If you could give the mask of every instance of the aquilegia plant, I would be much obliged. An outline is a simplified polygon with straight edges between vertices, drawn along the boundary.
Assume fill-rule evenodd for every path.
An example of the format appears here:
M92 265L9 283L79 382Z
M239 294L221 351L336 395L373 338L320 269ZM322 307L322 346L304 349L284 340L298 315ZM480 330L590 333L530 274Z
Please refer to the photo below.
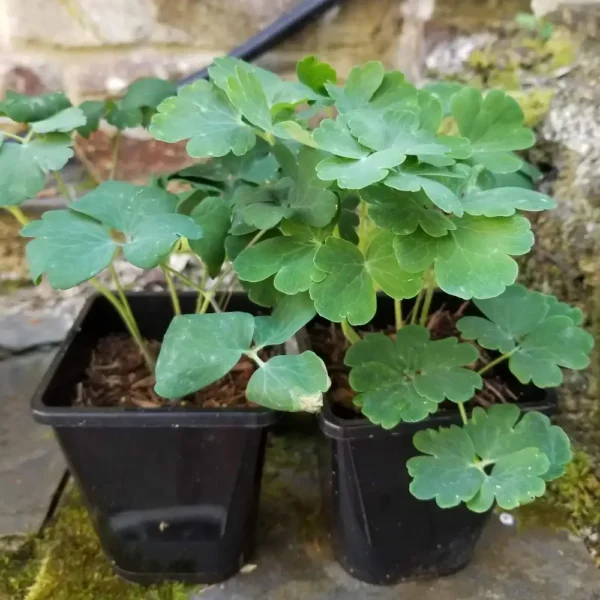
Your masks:
M503 362L520 382L544 388L562 384L562 368L586 368L594 341L581 327L583 314L550 296L515 285L518 269L514 257L527 253L535 242L525 212L553 209L554 199L531 190L530 167L514 153L535 144L518 104L502 91L483 92L455 84L416 89L397 71L386 72L378 61L354 68L343 87L331 67L310 56L298 63L298 82L285 81L274 74L230 57L215 60L208 81L199 81L173 92L147 94L139 85L133 101L101 106L92 118L109 115L118 127L150 123L150 134L166 142L186 141L189 155L203 160L184 170L157 178L149 187L107 181L63 211L50 212L22 232L35 239L28 244L28 259L35 279L47 272L50 284L63 289L94 277L119 253L142 269L161 265L167 276L175 275L165 261L171 251L185 245L201 259L208 275L218 281L233 271L253 302L274 308L270 318L220 310L212 288L186 281L199 289L198 315L176 315L167 331L156 366L156 392L167 398L181 398L223 377L246 354L258 364L246 391L250 401L279 410L318 410L330 383L323 361L312 352L261 359L260 349L285 342L316 315L340 325L350 345L345 358L356 403L367 418L385 428L425 419L447 401L455 403L463 425L419 431L413 442L422 455L408 460L412 494L421 499L435 499L442 508L465 502L473 511L486 511L495 503L508 510L544 494L545 482L561 475L572 454L567 436L539 412L521 413L517 405L499 404L488 409L464 407L484 385L481 377ZM26 153L37 170L36 184L11 184L14 205L38 190L45 171L61 168L70 153L66 132L83 124L70 122L61 129L38 124L63 118L49 110L31 120L30 132L15 149ZM462 338L432 339L426 323L436 288L454 297L472 299L481 316L466 316L457 323ZM374 319L379 291L394 299L397 331L392 335L356 331ZM117 297L107 290L124 318L135 323L119 287ZM495 357L477 372L474 367L480 354L471 339ZM416 298L409 320L402 319L402 299ZM60 151L32 152L31 145L59 144ZM173 180L186 183L188 190L177 195L168 191ZM329 115L311 130L315 116Z

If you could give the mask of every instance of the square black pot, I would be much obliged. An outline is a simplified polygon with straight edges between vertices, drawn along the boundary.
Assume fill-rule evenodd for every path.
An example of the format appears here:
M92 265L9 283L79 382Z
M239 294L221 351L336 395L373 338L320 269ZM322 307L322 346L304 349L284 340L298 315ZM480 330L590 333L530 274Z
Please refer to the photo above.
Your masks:
M418 423L402 423L390 431L372 424L366 418L350 414L327 398L319 421L327 442L321 467L324 499L331 521L335 558L349 574L363 581L374 584L389 585L404 581L439 577L458 571L470 561L490 513L478 514L470 511L464 505L450 509L440 509L434 501L418 501L409 491L410 478L406 466L407 460L418 454L412 440L417 430L462 423L458 412L437 413ZM537 410L548 415L556 411L556 394L552 391L543 391L531 386L521 386L518 405L524 410ZM373 324L382 329L394 322L393 301L386 297L378 297L378 313ZM461 301L436 293L433 309L445 302L451 306ZM413 304L409 301L403 304L406 315ZM477 308L473 307L467 312L477 315Z
M206 409L191 407L144 409L73 407L76 384L83 380L92 352L101 337L126 330L117 313L102 296L94 296L83 308L32 400L33 417L39 422L51 425L85 500L103 548L118 574L131 581L147 584L166 579L203 583L220 581L236 573L252 552L267 429L275 420L275 413L267 409ZM132 293L127 295L143 337L161 340L173 316L170 298L166 293ZM257 313L258 309L242 294L233 294L229 309ZM196 295L183 293L180 297L183 312L193 312Z

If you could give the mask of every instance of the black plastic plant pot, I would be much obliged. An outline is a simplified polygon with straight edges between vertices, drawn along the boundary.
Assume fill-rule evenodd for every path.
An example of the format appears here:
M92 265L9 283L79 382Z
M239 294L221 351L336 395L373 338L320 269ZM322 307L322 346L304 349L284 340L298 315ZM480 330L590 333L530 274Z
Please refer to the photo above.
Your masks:
M407 459L418 454L411 439L418 430L461 423L459 414L452 411L440 412L419 423L403 423L391 430L385 430L327 399L319 421L326 440L321 468L321 476L326 508L330 516L334 551L337 560L348 573L361 580L372 584L389 585L404 581L433 578L451 574L466 566L472 557L477 543L490 515L473 513L464 506L441 510L434 501L419 501L409 493L410 478L406 466ZM538 410L546 414L555 412L556 396L523 386L519 404L523 410ZM393 305L381 297L375 325L381 327L393 322ZM439 305L443 298L439 294L435 303Z
M120 318L104 298L95 296L87 302L33 398L33 415L37 421L52 426L88 507L103 548L118 574L133 582L147 584L167 579L199 583L210 583L220 581L236 573L249 557L253 546L267 429L275 421L275 412L265 409L208 409L180 407L130 410L123 408L88 408L72 407L77 384L85 378L85 371L98 340L108 334L126 331ZM143 336L161 340L173 314L169 296L162 293L129 294L129 300ZM233 296L228 309L257 313L257 309L242 294ZM181 294L183 312L193 312L195 295Z

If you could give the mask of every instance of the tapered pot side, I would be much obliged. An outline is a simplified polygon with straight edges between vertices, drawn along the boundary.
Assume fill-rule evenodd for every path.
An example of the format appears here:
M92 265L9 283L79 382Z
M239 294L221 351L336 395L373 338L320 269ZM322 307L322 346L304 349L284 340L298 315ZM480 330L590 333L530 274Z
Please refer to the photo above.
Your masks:
M165 579L204 583L220 581L236 573L252 552L267 429L275 421L275 412L262 408L234 409L209 409L181 407L155 409L93 408L72 406L78 382L84 379L91 354L99 339L109 334L126 332L119 316L103 297L94 297L87 302L33 398L32 408L35 420L52 427L85 500L104 550L118 574L134 582L149 583ZM172 317L172 305L167 293L135 293L128 296L143 337L161 339ZM257 311L243 294L231 298L230 310ZM180 294L183 312L193 312L196 294Z
M408 459L419 454L413 443L413 436L419 430L462 423L458 411L443 411L417 423L402 423L393 429L386 430L362 417L354 415L327 397L320 418L320 425L325 438L321 463L321 477L325 505L330 517L335 557L343 568L354 577L371 584L390 585L404 581L433 578L451 574L466 566L473 556L476 545L492 512L474 513L463 505L450 509L440 509L434 501L417 500L409 491L410 478L406 465ZM519 405L523 411L536 410L550 416L556 409L556 394L528 386L521 391ZM375 326L382 329L393 322L393 304L388 298L379 297ZM460 300L438 293L434 299L433 309L445 304L451 307ZM405 315L412 304L407 301Z

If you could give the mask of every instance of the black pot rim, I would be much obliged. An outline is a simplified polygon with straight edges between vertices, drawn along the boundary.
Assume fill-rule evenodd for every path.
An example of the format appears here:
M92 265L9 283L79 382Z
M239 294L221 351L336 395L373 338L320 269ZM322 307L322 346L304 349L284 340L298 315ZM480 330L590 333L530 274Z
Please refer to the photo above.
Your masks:
M224 427L265 427L274 423L278 417L275 411L263 407L242 409L222 408L221 409L177 406L153 409L131 409L120 407L51 407L44 404L43 399L58 368L64 359L68 349L79 332L94 303L105 300L101 294L95 293L87 299L37 388L31 400L32 415L36 422L57 427ZM168 292L128 292L127 297L145 298L168 297ZM181 292L180 296L192 295L195 293ZM233 293L245 296L242 291Z
M402 422L392 429L388 430L372 423L365 417L359 417L350 419L337 416L333 411L331 396L327 395L324 400L323 408L319 417L320 430L329 438L341 440L345 439L349 440L369 438L377 438L401 435L409 435L423 428L424 424L429 427L447 426L461 423L459 412L447 411L432 414L425 419L417 422ZM558 397L555 389L547 389L543 400L527 402L514 403L524 412L537 411L547 414L554 414L557 410Z

